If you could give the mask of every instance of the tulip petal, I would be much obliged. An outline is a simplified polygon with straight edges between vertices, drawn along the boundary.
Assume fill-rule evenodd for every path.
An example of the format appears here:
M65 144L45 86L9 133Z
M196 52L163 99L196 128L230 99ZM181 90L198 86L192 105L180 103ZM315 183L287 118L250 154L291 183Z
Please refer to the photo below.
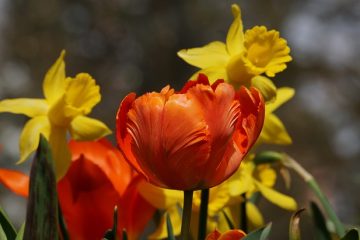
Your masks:
M106 175L121 196L130 182L131 178L133 174L132 170L122 155L117 148L113 147L109 141L104 138L97 141L85 142L78 142L71 139L69 143L69 148L72 154L72 160L73 162L77 160L82 156L86 156L86 160L99 167Z
M295 90L292 88L286 87L282 87L277 90L276 97L275 101L270 103L266 105L266 112L269 113L273 112L274 111L280 106L282 105L293 97L295 93Z
M67 84L65 73L65 63L64 61L65 51L63 50L60 55L58 59L56 61L51 67L46 74L45 77L43 84L43 90L45 98L48 100L49 104L53 103L60 97L65 93L65 89Z
M215 41L208 44L204 46L199 48L183 49L176 54L185 61L191 65L195 66L202 69L211 67L220 66L225 66L229 58L226 48L225 44L219 41Z
M16 114L23 114L29 117L33 117L46 114L48 110L48 105L45 99L36 99L20 98L18 99L8 99L1 101L0 102L0 112L8 112Z
M220 238L221 234L218 230L215 229L214 231L207 235L206 240L218 240Z
M51 147L51 150L55 165L55 171L57 179L58 180L60 180L65 174L71 163L71 155L68 146L67 136L67 132L66 128L59 127L55 126L51 126L51 133L49 138L49 142Z
M240 240L245 236L247 235L241 230L235 229L233 230L231 230L227 231L220 236L221 237L217 239L219 240Z
M48 118L45 116L38 116L29 120L25 125L20 136L20 140L19 144L20 150L20 159L17 163L21 163L23 162L28 158L30 154L36 150L38 146L40 137L40 134L42 134L47 138L49 137L50 131L50 124Z
M243 25L241 17L241 12L240 8L237 4L233 4L232 7L232 11L234 19L229 29L226 40L226 44L228 52L232 55L238 54L242 52L244 48L244 40Z
M111 134L111 130L102 122L98 120L84 116L81 115L76 117L71 121L70 126L70 131L71 135L74 140L83 141L97 140L107 135Z
M276 191L271 188L267 187L259 182L255 180L254 179L254 183L263 196L268 200L274 204L278 206L287 210L293 211L297 209L297 204L293 198L283 194Z
M18 171L4 169L0 169L0 183L4 185L6 187L11 191L21 196L26 197L28 196L29 188L29 177L26 175Z
M265 118L263 129L260 136L258 141L263 143L272 144L287 145L292 143L292 140L287 131L283 123L282 122L275 114L269 113Z

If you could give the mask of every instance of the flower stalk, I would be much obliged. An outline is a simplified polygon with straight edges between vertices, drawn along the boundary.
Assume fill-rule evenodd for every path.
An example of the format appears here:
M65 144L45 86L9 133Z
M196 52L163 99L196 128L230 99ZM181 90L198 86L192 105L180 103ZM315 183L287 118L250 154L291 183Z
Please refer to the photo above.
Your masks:
M208 207L209 197L209 189L203 189L205 190L201 190L201 196L200 213L199 224L198 239L200 240L204 240L206 236L207 224Z
M325 195L321 190L317 182L311 174L302 167L299 163L289 156L285 154L284 153L284 157L282 157L282 163L289 168L294 170L297 174L299 174L312 190L322 205L327 214L335 226L336 233L341 237L345 235L345 230L344 226L340 221L333 209L328 199Z
M192 207L193 191L191 190L185 190L184 193L184 201L182 218L181 233L181 240L188 240L190 239L189 235L190 231L190 226Z

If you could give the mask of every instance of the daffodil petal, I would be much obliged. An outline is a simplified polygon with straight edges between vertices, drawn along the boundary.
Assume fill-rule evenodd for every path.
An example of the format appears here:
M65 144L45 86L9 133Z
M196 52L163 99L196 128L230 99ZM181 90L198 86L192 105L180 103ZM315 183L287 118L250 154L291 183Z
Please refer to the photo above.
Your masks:
M168 209L167 213L164 213L157 228L154 233L153 233L147 238L150 239L164 239L168 237L167 231L166 218L166 214L170 214L169 215L173 228L174 235L176 236L180 235L181 229L181 217L179 213L178 207L176 205Z
M79 114L83 114L85 115L91 112L92 108L98 103L100 102L101 98L100 92L100 88L95 81L89 74L85 73L81 73L76 75L76 77L70 80L66 89L65 98L66 105L65 110L65 115L69 117L74 115L74 112Z
M243 25L241 17L241 12L240 8L237 4L233 4L232 7L232 11L234 18L233 22L230 27L227 35L226 42L227 49L231 56L242 52L244 48L244 40Z
M257 171L258 169L258 176L262 184L263 184L268 187L273 187L276 181L276 173L274 169L269 166L265 165L259 165Z
M19 98L17 99L8 99L0 101L0 112L7 112L17 114L23 114L29 117L33 117L46 114L48 110L48 105L45 99L33 99L23 98Z
M257 207L256 205L251 202L248 201L246 204L247 216L248 218L254 226L256 228L261 226L264 225L264 221L263 217L261 213Z
M297 209L297 204L295 200L291 197L283 194L276 191L271 188L267 187L259 182L254 180L254 182L256 186L263 196L268 200L274 204L284 209L288 210L293 211Z
M270 113L274 111L280 106L282 105L293 97L295 93L295 90L292 88L287 87L284 87L277 89L276 97L275 101L270 103L266 105L266 110L265 108L266 113Z
M55 165L55 171L57 180L60 180L65 174L71 163L71 154L68 145L67 137L66 136L67 132L66 128L53 126L51 128L51 133L49 139L52 154Z
M226 47L224 43L219 41L214 41L204 46L199 48L183 49L178 52L178 56L191 65L195 66L202 69L217 66L225 66L229 58L229 56L226 50Z
M271 113L265 116L265 119L262 131L259 138L258 142L270 144L287 145L292 143L292 140L287 131L284 125L280 119L275 115L275 114Z
M56 61L51 67L46 74L45 77L43 84L43 90L45 98L48 100L50 104L51 104L64 94L67 83L65 75L65 63L64 61L65 51L63 50L60 55L58 59Z
M105 136L111 134L111 130L102 122L98 120L84 116L76 116L70 124L70 131L71 135L74 140L83 141L89 141L96 140Z
M145 199L151 204L155 207L161 209L167 209L179 203L182 203L183 199L183 195L182 191L172 190L157 187L147 182L143 181L141 181L138 185L138 190L143 198Z
M17 163L21 163L25 161L29 156L29 155L37 149L39 142L40 134L43 134L45 138L49 138L50 128L50 124L48 118L45 116L38 116L29 120L25 125L20 136L20 140L19 144L20 150L20 159Z
M210 67L212 68L208 68L200 70L191 76L190 80L194 80L197 79L199 74L204 74L207 76L210 83L214 83L215 81L220 79L225 81L228 82L228 76L225 67Z
M263 97L266 102L270 102L275 100L277 92L276 91L276 87L272 81L268 78L263 76L258 76L260 75L253 77L251 80L251 84L252 86L257 88L261 93Z

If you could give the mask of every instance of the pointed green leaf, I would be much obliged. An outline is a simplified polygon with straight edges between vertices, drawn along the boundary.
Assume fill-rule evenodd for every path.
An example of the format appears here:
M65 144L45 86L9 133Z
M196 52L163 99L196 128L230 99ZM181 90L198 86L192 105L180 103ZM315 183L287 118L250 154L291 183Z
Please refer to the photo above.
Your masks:
M122 232L122 240L128 240L128 237L126 229L123 229Z
M167 231L168 235L168 239L171 240L175 240L175 235L174 237L173 229L171 221L169 214L166 214Z
M30 239L44 240L49 239L56 240L58 239L57 220L57 203L56 182L56 178L54 172L54 165L52 159L51 151L47 140L41 135L37 152L32 164L30 175L30 187L27 208L26 220L24 238L25 240Z
M264 151L255 155L255 156L254 160L253 160L255 164L259 165L260 164L270 164L275 163L281 161L284 157L285 156L281 153L273 151Z
M354 229L349 230L345 235L345 236L340 239L343 240L360 240L359 230L354 228Z
M61 239L64 240L68 240L70 239L67 229L67 227L63 218L62 211L59 203L58 206L58 217L59 227L59 231L61 235Z
M289 240L299 240L301 239L300 234L300 214L305 210L304 208L295 212L292 216L290 221L289 230Z
M22 224L21 228L20 228L16 237L15 240L23 240L23 237L25 228L25 224L26 223Z
M112 229L107 230L105 234L104 235L103 240L116 240L117 229L118 213L117 215L118 211L118 210L117 206L114 207L113 220L113 225ZM123 232L124 234L124 229Z
M0 226L0 239L3 240L8 240L7 236L4 231L1 225Z
M0 225L2 228L3 233L4 233L8 240L9 239L15 239L16 235L16 231L12 224L11 223L8 217L2 208L0 206ZM1 240L3 239L1 238L0 238ZM1 233L0 235L1 237Z
M268 237L271 231L272 223L270 223L265 226L250 233L245 237L241 240L266 240Z
M321 211L315 202L311 202L311 210L314 223L315 227L315 235L316 239L321 240L331 240L331 235L326 225L326 221Z

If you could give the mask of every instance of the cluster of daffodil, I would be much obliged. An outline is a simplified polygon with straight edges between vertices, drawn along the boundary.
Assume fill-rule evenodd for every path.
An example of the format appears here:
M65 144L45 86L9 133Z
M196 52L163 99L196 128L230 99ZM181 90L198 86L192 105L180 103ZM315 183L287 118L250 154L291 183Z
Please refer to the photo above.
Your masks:
M207 217L207 232L212 232L207 239L217 239L222 235L235 235L239 238L245 235L242 231L227 233L229 222L238 225L240 208L242 204L253 227L264 225L264 219L256 204L256 200L260 195L272 203L286 210L296 210L297 205L294 199L274 189L277 173L271 164L257 164L253 161L257 146L264 144L291 144L291 139L280 119L273 112L294 96L294 89L286 87L277 88L269 78L284 70L287 62L291 61L290 50L285 40L274 30L268 30L263 26L256 26L244 32L239 5L232 5L234 19L228 31L226 42L214 41L203 47L178 51L178 56L190 64L200 68L178 93L168 86L159 91L137 97L133 92L126 96L120 106L117 116L116 137L121 153L102 138L112 132L104 123L86 116L101 99L98 86L90 75L81 73L72 78L65 75L64 51L46 74L43 85L44 99L17 99L0 101L0 111L26 115L31 118L26 124L20 136L20 162L25 161L37 148L41 133L49 142L52 150L58 182L59 201L71 236L77 239L98 239L111 222L112 206L117 204L122 209L119 226L127 228L135 240L156 209L160 209L163 214L155 231L150 235L151 239L166 238L168 233L166 216L170 217L176 235L180 234L182 223L183 191L210 189ZM192 204L191 233L197 236L201 202L200 191L195 191ZM8 180L23 178L1 169L0 181L15 191L26 196L27 192ZM90 223L93 218L104 219L104 226ZM141 221L135 222L131 216L135 214L145 214ZM92 211L93 204L100 206L97 213ZM141 208L136 208L135 203L142 204ZM72 139L69 144L68 132ZM80 144L74 141L87 141Z

